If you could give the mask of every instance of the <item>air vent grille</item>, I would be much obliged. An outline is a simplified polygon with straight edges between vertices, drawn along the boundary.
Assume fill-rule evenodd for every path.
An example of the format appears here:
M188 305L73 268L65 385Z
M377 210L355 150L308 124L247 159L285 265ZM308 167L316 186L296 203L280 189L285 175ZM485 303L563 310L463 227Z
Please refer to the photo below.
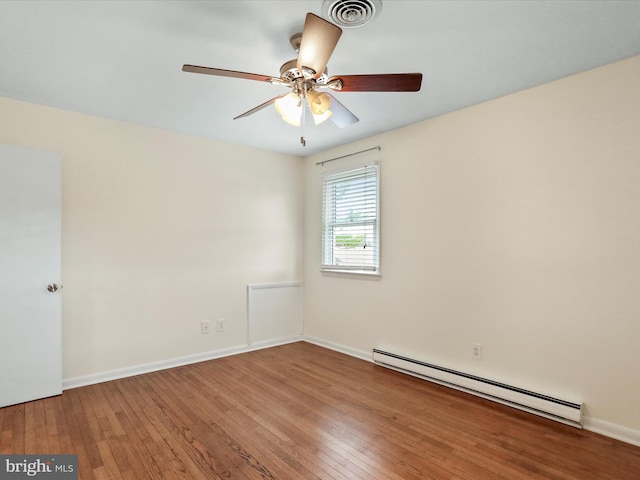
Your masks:
M382 8L382 0L324 0L322 7L322 13L325 19L343 28L353 28L360 27L370 22L378 15Z

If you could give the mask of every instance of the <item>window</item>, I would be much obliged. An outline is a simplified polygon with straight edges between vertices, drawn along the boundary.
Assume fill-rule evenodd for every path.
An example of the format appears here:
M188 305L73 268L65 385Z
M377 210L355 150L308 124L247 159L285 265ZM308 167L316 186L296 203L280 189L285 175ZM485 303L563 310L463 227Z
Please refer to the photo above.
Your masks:
M379 245L379 165L369 165L344 171L325 173L323 177L323 189L322 270L370 271L375 273L378 269Z

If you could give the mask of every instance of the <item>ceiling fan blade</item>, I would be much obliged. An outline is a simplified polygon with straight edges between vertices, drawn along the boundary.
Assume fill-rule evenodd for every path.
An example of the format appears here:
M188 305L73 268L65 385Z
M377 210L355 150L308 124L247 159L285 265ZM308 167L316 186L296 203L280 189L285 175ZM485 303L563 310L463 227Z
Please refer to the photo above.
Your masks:
M343 86L339 90L345 92L351 91L370 92L412 92L419 91L421 87L422 77L422 73L405 73L401 74L375 74L353 75L335 76L328 79L327 84L329 84L333 81L340 80Z
M251 109L241 114L234 118L234 120L241 118L246 117L272 104L277 100L289 94L289 92L286 93L278 96L277 96L263 103L258 106Z
M236 78L240 78L259 81L271 81L273 77L269 76L251 73L228 70L198 66L190 65L183 65L182 70L186 72L230 77Z
M310 68L314 71L313 78L318 78L324 71L331 55L337 44L342 32L341 28L311 13L308 13L304 25L301 42L299 50L297 65L298 70L302 71L302 67Z
M332 114L329 118L334 124L340 128L343 128L355 124L360 120L355 115L342 104L331 94L327 93L330 97L330 104L329 108Z

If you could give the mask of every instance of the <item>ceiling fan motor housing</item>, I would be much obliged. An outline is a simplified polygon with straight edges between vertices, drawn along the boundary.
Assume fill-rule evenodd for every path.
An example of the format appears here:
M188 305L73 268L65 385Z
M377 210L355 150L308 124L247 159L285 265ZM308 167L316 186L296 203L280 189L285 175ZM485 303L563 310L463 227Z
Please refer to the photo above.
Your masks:
M280 78L286 82L293 83L298 79L304 78L303 74L297 67L297 59L293 59L284 63L280 68ZM325 67L325 70L322 75L315 79L315 84L326 84L328 77L328 71Z

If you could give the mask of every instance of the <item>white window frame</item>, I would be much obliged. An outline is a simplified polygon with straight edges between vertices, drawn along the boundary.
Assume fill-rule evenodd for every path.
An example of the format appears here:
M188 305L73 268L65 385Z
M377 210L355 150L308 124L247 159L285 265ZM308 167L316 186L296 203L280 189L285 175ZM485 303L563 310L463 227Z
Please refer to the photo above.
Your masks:
M380 167L378 162L374 162L326 172L322 176L322 221L321 244L321 272L342 272L372 275L379 275L380 243ZM372 192L368 189L364 191L362 201L367 203L365 210L369 213L375 208L373 217L365 218L363 222L346 223L336 221L335 215L336 207L336 200L331 198L332 194L331 189L343 179L346 183L349 179L366 175L375 178L374 199L365 199ZM367 261L350 263L346 261L340 262L336 254L336 238L340 233L336 230L343 227L360 227L366 239L359 260L365 260L370 254L364 254L367 244L369 245L372 257ZM356 204L363 207L363 202Z

